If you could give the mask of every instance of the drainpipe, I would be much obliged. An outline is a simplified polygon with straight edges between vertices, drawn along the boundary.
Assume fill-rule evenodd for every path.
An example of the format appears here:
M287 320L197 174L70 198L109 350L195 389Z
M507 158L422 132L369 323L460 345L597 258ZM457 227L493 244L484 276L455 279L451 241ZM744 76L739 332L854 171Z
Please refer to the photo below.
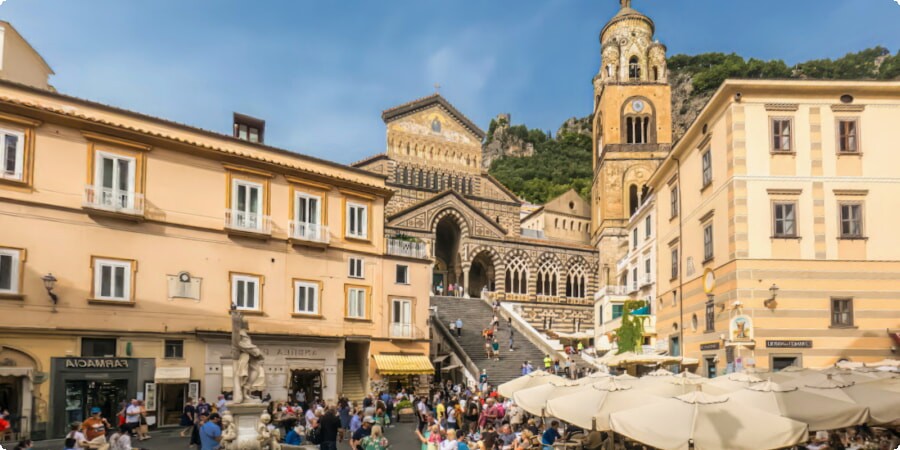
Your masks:
M676 176L678 212L678 221L679 237L678 246L679 266L682 266L681 262L684 258L683 247L683 219L682 188L680 180L680 160L676 157L672 157L676 164ZM679 354L684 359L684 348L685 344L684 339L683 308L683 274L687 267L679 267L678 276L678 294L679 310Z

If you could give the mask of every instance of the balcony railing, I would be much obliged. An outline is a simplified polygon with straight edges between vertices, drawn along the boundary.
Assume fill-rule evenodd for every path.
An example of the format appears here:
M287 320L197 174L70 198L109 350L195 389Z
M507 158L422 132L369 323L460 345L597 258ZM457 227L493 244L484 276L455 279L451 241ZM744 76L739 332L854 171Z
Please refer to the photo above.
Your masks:
M625 256L617 261L617 272L621 272L626 266L628 262L628 255Z
M231 230L242 232L266 235L271 234L271 217L256 213L249 213L244 211L228 209L225 213L225 227Z
M423 242L407 241L398 239L388 238L387 240L386 251L389 255L423 259L428 259L426 244Z
M600 289L598 295L599 297L608 296L627 296L627 290L626 286L612 285L607 285Z
M391 323L390 330L390 336L394 338L415 338L415 330L412 324L404 323Z
M104 211L139 216L143 215L144 211L144 198L143 194L132 192L100 187L92 185L86 185L84 190L83 207Z
M646 275L645 273L643 280L642 287L647 286L653 283L653 279L652 274L648 273Z
M298 221L290 221L290 236L294 239L316 243L324 244L328 244L330 240L329 228L325 225Z

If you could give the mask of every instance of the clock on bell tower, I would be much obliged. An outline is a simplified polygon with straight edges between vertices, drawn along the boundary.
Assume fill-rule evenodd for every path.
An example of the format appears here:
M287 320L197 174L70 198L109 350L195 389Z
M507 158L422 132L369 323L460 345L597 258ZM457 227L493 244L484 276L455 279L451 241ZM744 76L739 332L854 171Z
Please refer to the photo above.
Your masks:
M671 105L671 89L667 79L666 46L654 40L655 26L651 19L631 7L631 0L620 0L620 10L600 31L601 67L593 80L594 94L593 137L592 238L600 253L601 267L614 267L620 256L619 242L626 238L625 231L629 218L638 208L647 195L645 183L670 150L672 138ZM601 272L600 285L605 285L610 275Z

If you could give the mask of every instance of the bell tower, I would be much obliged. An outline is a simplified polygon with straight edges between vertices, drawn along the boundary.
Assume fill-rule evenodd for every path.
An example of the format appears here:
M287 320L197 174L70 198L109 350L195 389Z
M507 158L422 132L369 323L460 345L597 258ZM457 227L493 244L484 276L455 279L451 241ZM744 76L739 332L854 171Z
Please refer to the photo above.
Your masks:
M600 286L615 284L616 263L621 256L619 242L627 238L625 229L630 217L648 194L645 183L670 150L672 141L671 102L671 90L667 80L666 47L654 39L655 25L651 19L631 7L632 0L620 0L620 10L600 31L601 63L599 71L593 80L594 94L593 137L592 238L600 253Z

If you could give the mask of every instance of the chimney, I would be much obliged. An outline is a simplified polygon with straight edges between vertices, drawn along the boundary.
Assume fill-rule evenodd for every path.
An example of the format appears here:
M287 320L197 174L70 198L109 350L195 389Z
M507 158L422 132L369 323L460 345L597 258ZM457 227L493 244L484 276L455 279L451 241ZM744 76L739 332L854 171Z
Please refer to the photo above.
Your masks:
M233 115L233 134L236 138L250 142L263 144L264 142L265 121L261 119L256 118L235 112Z

